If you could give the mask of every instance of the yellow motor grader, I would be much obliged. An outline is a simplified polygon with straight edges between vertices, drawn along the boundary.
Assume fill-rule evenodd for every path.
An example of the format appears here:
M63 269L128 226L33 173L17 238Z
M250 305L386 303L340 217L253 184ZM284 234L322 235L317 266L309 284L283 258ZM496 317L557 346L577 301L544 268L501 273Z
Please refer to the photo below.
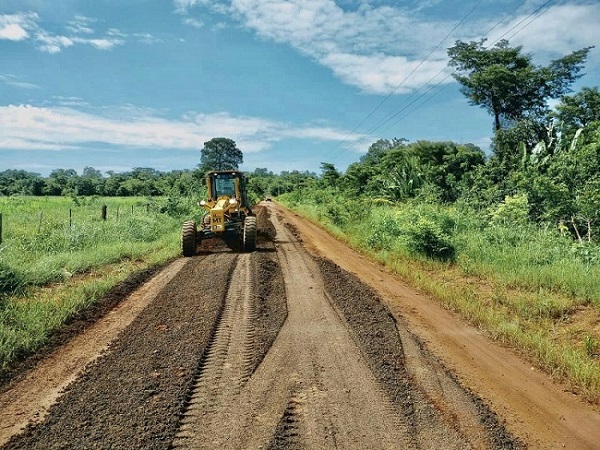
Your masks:
M244 251L254 251L256 247L256 218L252 213L248 201L246 187L246 181L243 173L239 171L211 171L206 173L207 199L198 203L207 211L204 215L199 226L192 220L184 222L182 229L182 252L184 256L192 256L196 254L198 244L204 239L218 237L230 241L237 241Z

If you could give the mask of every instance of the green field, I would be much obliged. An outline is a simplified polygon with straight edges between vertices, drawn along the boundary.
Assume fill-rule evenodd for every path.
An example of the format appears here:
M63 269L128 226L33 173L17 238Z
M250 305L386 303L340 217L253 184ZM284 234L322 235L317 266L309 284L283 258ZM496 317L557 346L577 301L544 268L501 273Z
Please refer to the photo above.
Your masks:
M34 350L46 341L48 335L79 311L87 306L133 272L167 261L179 254L181 218L187 207L164 198L119 198L21 197L0 197L0 212L2 216L2 242L0 246L0 372L21 355ZM102 208L106 204L107 220L102 220Z

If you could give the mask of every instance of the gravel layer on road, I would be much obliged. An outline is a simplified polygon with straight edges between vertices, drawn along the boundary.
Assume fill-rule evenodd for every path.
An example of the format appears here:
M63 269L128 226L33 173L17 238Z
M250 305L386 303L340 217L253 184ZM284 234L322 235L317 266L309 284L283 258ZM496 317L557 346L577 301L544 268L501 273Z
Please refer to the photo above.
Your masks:
M323 276L329 297L348 323L355 340L361 349L372 371L380 381L391 400L401 409L407 418L415 427L415 435L420 419L415 410L415 402L427 402L426 396L420 391L416 382L407 374L402 342L398 333L396 320L387 309L379 296L357 278L327 259L315 257ZM476 407L481 425L484 427L494 448L501 449L512 449L523 448L523 444L512 436L498 420L497 415L487 407L480 398L462 387ZM418 348L428 359L442 365L425 348L415 336L411 335ZM449 373L444 374L458 384L457 380ZM428 405L426 409L435 409L435 405ZM419 405L419 410L424 410L423 405ZM405 322L398 325L406 327Z
M321 271L329 297L333 302L335 307L340 311L347 322L355 340L363 352L371 369L383 385L391 401L400 406L407 417L412 416L412 402L410 396L411 387L404 366L404 354L401 341L396 330L395 320L382 303L380 298L367 286L355 277L330 261L323 258L315 258Z
M220 255L209 260L192 259L111 346L106 355L93 364L67 391L51 409L47 419L38 426L26 430L24 434L11 440L4 448L52 449L83 448L167 448L173 437L188 388L221 311L222 301L234 259L227 255ZM211 273L211 290L201 289L207 273Z

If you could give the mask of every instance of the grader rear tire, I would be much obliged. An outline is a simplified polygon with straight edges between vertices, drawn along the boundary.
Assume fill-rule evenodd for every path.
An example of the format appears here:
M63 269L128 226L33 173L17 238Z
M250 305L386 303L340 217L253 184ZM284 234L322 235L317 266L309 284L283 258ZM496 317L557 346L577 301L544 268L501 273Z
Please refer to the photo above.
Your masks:
M196 221L187 221L183 223L182 232L182 250L183 256L188 257L196 255L197 247L196 236L197 232L196 227Z
M256 217L248 216L244 219L243 236L243 247L244 251L251 252L256 249L256 237L257 233L256 224Z

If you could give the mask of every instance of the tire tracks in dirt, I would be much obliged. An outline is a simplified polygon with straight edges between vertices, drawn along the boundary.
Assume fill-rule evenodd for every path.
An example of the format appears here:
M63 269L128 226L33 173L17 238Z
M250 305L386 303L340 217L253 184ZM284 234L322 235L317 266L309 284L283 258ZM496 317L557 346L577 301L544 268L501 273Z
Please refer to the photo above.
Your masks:
M275 240L279 262L285 281L288 315L273 345L256 371L250 374L248 362L251 358L248 342L252 337L252 291L249 287L248 255L240 256L232 278L238 282L233 284L227 296L225 310L206 360L195 383L190 404L182 417L174 448L208 449L217 448L255 449L312 448L377 449L494 448L487 429L480 423L478 410L466 409L472 427L459 426L456 418L431 402L414 387L409 391L411 414L391 399L374 374L360 344L352 337L351 326L365 326L356 321L349 324L326 291L319 266L304 250L293 235L278 220L274 219L277 236ZM436 376L428 375L424 380L437 382L449 388L448 376L443 377L436 372ZM444 397L446 403L458 398L471 401L463 391ZM415 381L424 381L417 374Z
M209 346L207 354L198 371L198 377L191 391L188 405L181 421L181 426L173 443L173 448L203 448L204 443L213 448L206 436L216 435L223 426L223 416L234 402L242 387L253 372L254 341L255 337L253 323L255 319L254 304L254 289L252 281L251 254L243 254L238 257L231 279L231 287L228 291L223 312L216 331ZM197 433L197 429L202 429L202 436Z

